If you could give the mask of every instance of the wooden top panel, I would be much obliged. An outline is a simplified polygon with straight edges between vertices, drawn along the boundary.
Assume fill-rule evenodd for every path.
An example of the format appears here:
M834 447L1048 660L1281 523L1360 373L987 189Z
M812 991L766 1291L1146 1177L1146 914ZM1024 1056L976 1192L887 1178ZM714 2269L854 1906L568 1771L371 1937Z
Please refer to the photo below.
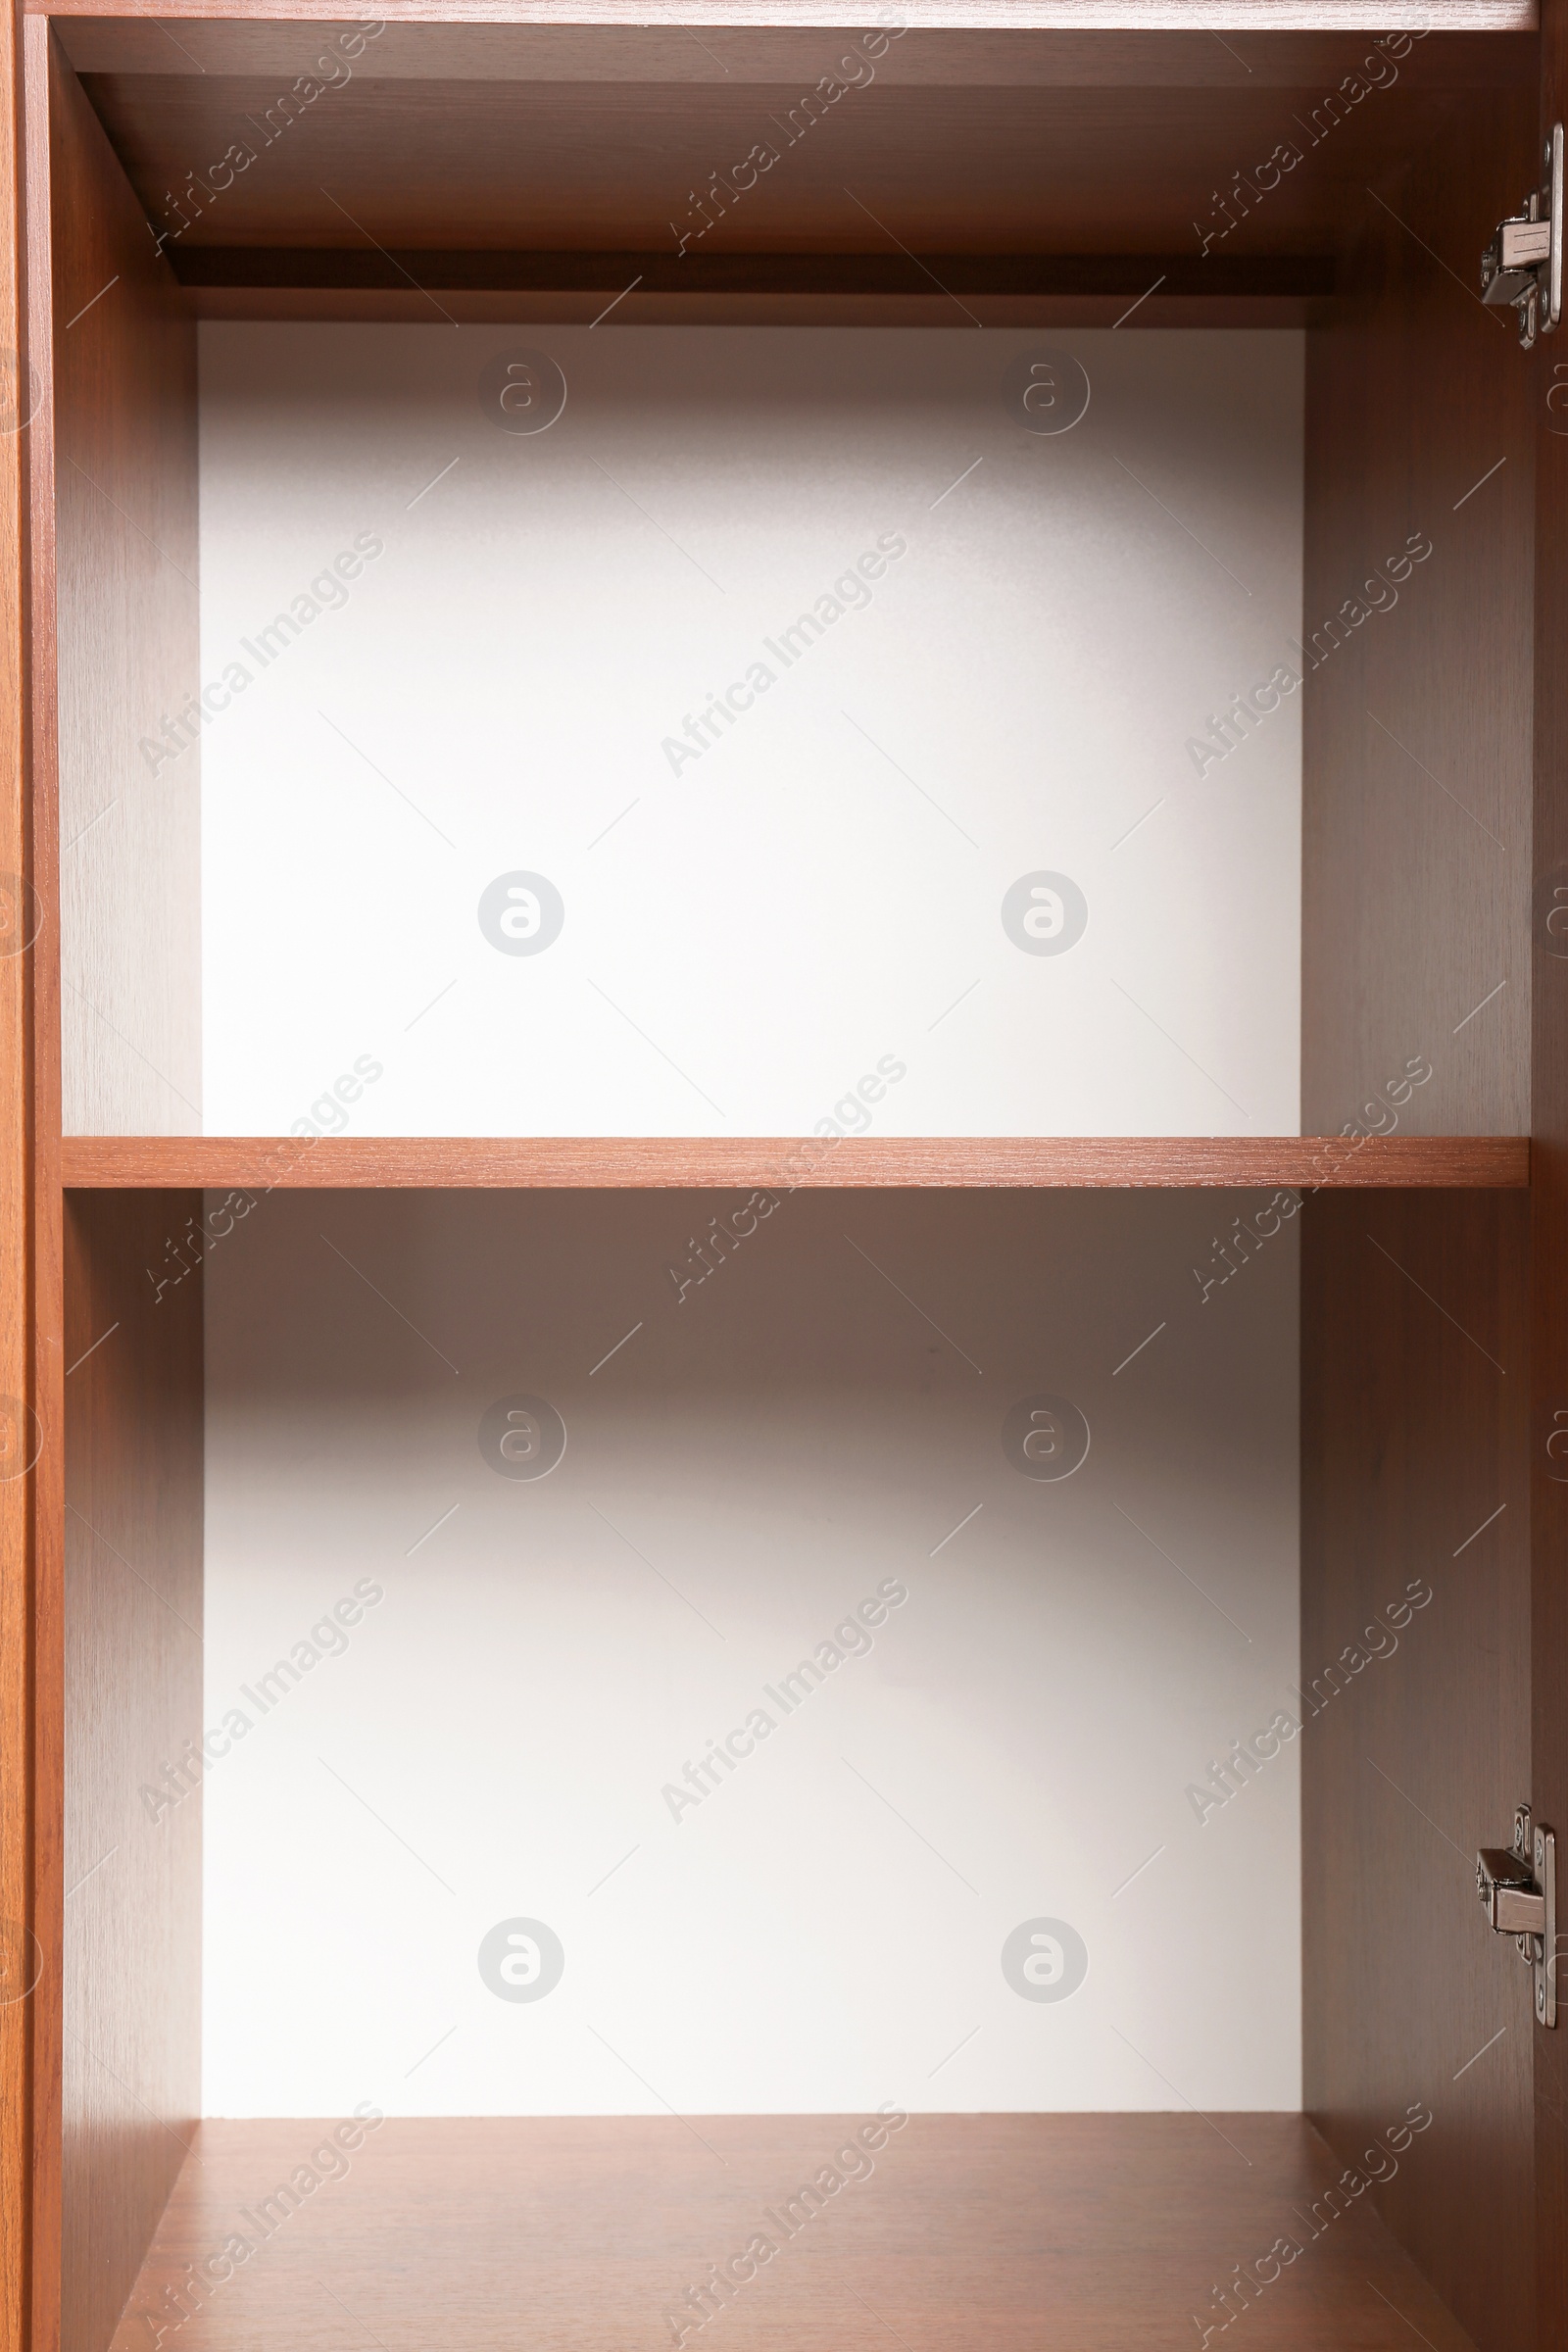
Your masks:
M356 2344L408 2352L447 2342L469 2352L605 2352L722 2342L729 2352L871 2352L883 2346L985 2345L992 2352L1178 2352L1245 2315L1248 2352L1400 2352L1417 2340L1437 2352L1469 2352L1469 2340L1379 2222L1367 2172L1421 2167L1434 2113L1414 2088L1376 2127L1397 2143L1348 2170L1297 2115L938 2115L820 2118L385 2119L369 2130L303 2120L202 2123L111 2352L139 2352L176 2309L180 2352L341 2352ZM723 2263L730 2284L682 2308Z
M1342 240L1391 164L1432 144L1476 89L1531 72L1532 39L1445 33L1410 43L1396 60L1358 34L1202 34L1029 29L1025 9L1008 31L813 29L774 15L750 27L718 18L708 29L393 23L374 35L329 23L84 23L66 26L64 41L153 224L172 254L213 246L549 250L597 247L673 252L709 209L702 252L862 251L872 214L884 252L1232 255L1323 253Z
M1434 18L1430 0L906 0L898 15L911 27L1104 31L1131 36L1162 31L1179 33L1429 30ZM465 24L593 24L835 27L887 22L886 0L469 0L459 10L435 0L383 0L386 23L450 26L456 16ZM100 0L24 0L24 13L98 21L224 21L332 24L344 21L330 0L124 0L115 17L107 17ZM1531 33L1539 27L1539 0L1441 0L1443 29Z
M831 1145L820 1139L426 1138L67 1137L61 1150L66 1187L345 1188L656 1188L751 1187L1116 1188L1275 1187L1519 1188L1529 1183L1530 1146L1527 1137L1141 1138L966 1139L847 1138Z
M1022 0L1001 0L997 7L947 9L950 24L916 4L895 12L911 33L942 32L943 39L892 39L876 66L883 84L1215 87L1304 87L1337 79L1368 41L1401 25L1422 36L1397 60L1401 81L1423 87L1481 86L1526 74L1537 11L1520 0L1487 0L1483 6L1444 5L1439 37L1432 37L1433 9L1367 8L1272 10L1251 0L1230 10L1169 9L1142 0L1122 9L1034 8ZM801 9L760 1L750 12L708 0L681 8L640 4L631 23L584 8L422 10L393 3L376 19L386 26L364 50L357 71L377 79L768 83L820 74L835 31L890 23L886 6ZM66 54L78 73L182 75L268 74L288 76L368 22L290 5L238 11L195 5L110 16L93 7L53 9ZM712 47L692 40L693 21L720 36ZM161 21L185 16L176 47ZM1240 43L1214 40L1214 29L1240 32Z

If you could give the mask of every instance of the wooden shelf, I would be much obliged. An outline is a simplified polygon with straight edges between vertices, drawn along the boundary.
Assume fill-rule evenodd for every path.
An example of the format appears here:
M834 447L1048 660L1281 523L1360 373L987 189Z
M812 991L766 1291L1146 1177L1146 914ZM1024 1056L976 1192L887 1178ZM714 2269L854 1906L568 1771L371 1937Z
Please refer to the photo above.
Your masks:
M1216 1187L1519 1189L1530 1181L1530 1139L1516 1136L1396 1137L1347 1138L850 1138L839 1141L747 1138L392 1138L67 1137L61 1147L61 1181L77 1188L1093 1188L1149 1189Z
M956 298L987 325L1116 325L1134 309L1138 328L1305 326L1335 284L1331 255L1199 256L1002 254L920 256L899 253L587 250L545 253L194 245L170 249L172 266L194 315L209 318L428 319L433 295L460 319L489 321L508 317L565 324L595 322L612 297L618 323L948 323Z
M1227 2318L1215 2282L1248 2294L1246 2340L1253 2352L1400 2352L1420 2340L1437 2352L1469 2352L1469 2340L1379 2221L1365 2185L1298 2116L1129 2114L911 2117L817 2212L797 2204L793 2235L782 2208L849 2143L863 2118L385 2120L346 2157L331 2151L308 2193L287 2186L333 2128L301 2120L201 2124L111 2352L148 2352L151 2312L184 2352L345 2352L359 2344L402 2352L446 2342L472 2352L604 2352L723 2342L727 2352L873 2352L901 2343L919 2352L954 2341L1012 2352L1192 2352L1195 2313L1217 2331ZM667 2313L761 2233L777 2251L725 2301L713 2338L696 2323L678 2339ZM204 2262L220 2279L204 2298L189 2282ZM1398 2165L1420 2167L1424 2142L1415 2137ZM235 2268L235 2232L251 2250Z
M1333 294L1333 255L1208 256L1200 254L937 254L718 251L688 256L671 250L432 251L420 248L399 253L370 248L191 245L172 250L173 274L185 288L338 289L406 292L416 273L418 287L437 293L567 292L621 295L631 283L647 294L834 294L887 296L930 293L934 268L953 295L1144 298L1157 282L1163 299L1311 298Z

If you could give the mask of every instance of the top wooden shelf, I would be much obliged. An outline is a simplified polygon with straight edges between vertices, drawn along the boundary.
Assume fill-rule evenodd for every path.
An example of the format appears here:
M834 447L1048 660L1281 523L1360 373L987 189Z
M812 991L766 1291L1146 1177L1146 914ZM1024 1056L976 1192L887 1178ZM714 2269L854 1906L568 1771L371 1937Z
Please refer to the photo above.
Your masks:
M935 1188L1163 1189L1215 1187L1511 1189L1530 1183L1530 1142L1522 1136L1414 1137L1013 1138L664 1139L290 1137L67 1137L61 1146L61 1182L74 1188Z

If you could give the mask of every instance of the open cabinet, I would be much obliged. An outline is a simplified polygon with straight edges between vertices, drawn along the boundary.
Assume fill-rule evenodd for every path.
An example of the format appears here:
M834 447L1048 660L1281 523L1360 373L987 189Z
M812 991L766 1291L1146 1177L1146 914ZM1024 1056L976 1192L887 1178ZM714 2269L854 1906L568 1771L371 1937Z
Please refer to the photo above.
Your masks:
M1482 293L1481 254L1549 169L1564 26L1556 0L1399 5L701 7L685 22L564 1L361 20L207 6L37 10L19 25L5 492L15 523L8 1099L3 2132L7 2338L35 2352L413 2352L416 2345L929 2347L1550 2348L1568 2333L1568 2022L1556 2009L1555 1829L1568 1821L1564 1612L1568 821L1562 794L1566 356Z

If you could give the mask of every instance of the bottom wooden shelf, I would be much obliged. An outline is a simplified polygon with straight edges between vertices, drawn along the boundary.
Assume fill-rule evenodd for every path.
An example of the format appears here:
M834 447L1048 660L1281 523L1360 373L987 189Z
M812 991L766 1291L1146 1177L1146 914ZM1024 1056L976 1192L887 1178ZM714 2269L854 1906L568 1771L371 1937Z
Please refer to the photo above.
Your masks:
M202 2123L115 2341L115 2352L661 2352L678 2344L743 2352L1156 2352L1244 2339L1249 2352L1466 2352L1469 2341L1377 2219L1364 2173L1348 2174L1307 2124L1295 2115L913 2116L858 2160L839 2159L866 2118L385 2120L345 2153L326 2125L298 2120ZM1419 2137L1373 2164L1420 2173ZM720 2265L740 2281L714 2292Z

